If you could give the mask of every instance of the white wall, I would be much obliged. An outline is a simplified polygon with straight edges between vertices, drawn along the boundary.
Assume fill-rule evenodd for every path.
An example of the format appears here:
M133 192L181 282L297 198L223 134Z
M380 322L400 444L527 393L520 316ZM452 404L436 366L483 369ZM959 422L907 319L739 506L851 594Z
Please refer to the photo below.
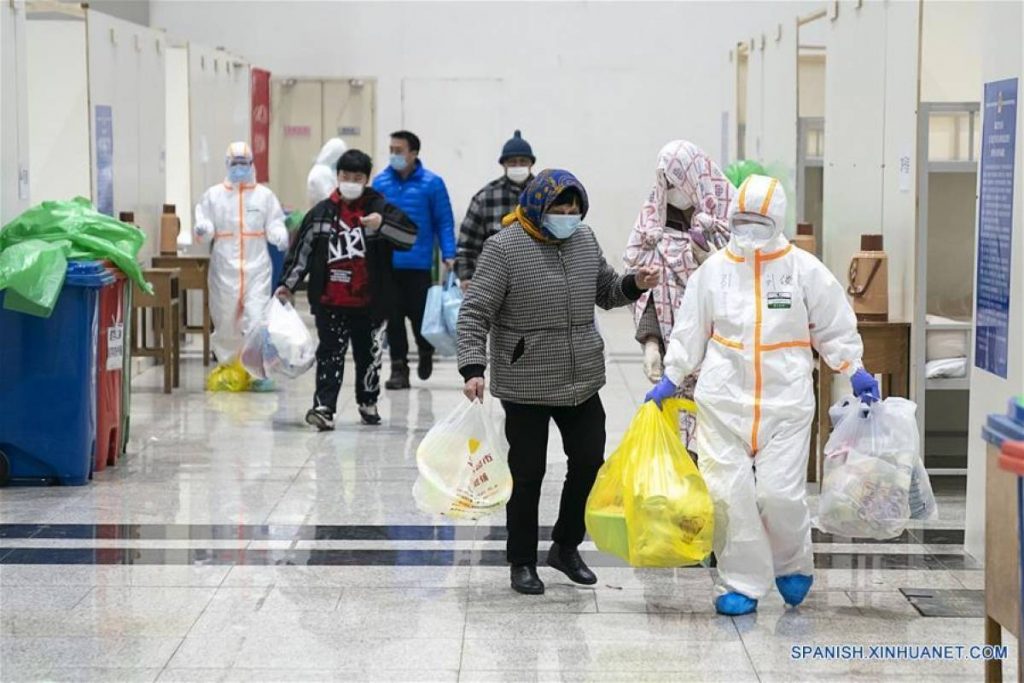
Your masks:
M95 111L98 104L112 107L113 131L113 185L114 216L123 211L134 211L136 224L147 234L147 241L140 252L140 260L158 251L159 218L165 193L165 68L164 64L165 42L163 33L87 9L87 27L91 139L95 141ZM96 170L97 150L92 144L92 169ZM98 175L93 172L94 202Z
M166 68L166 201L175 205L177 214L181 221L183 231L189 236L192 224L191 168L189 111L188 46L167 48L165 64Z
M820 2L552 3L486 2L249 2L240 16L237 2L164 0L150 3L151 24L182 38L229 48L278 76L377 78L378 141L373 154L379 165L386 155L386 133L403 126L415 131L429 125L421 117L458 117L469 127L477 117L498 118L499 137L473 153L494 163L481 177L449 187L459 214L474 191L499 172L495 157L515 127L533 144L540 166L563 166L578 173L593 197L592 221L611 260L617 261L637 212L652 181L656 153L668 139L689 138L717 157L721 152L721 114L733 83L723 81L730 47L745 34L762 31L778 20L789 21ZM421 108L416 121L404 116L402 96L404 79L501 80L500 101L477 100L457 111L438 100L432 111ZM431 166L431 151L447 141L424 138L423 160ZM245 30L239 30L239 17L244 16Z
M12 3L1 3L0 10L0 171L0 226L16 216L28 207L30 191L30 163L28 129L26 45L27 41L24 3L20 1Z
M787 195L788 201L785 230L788 236L794 235L797 214L796 167L798 149L797 138L798 103L797 98L798 63L797 52L797 29L795 20L778 24L768 32L763 51L763 81L762 91L760 160L768 173L781 181Z
M748 48L746 76L745 119L745 141L744 146L745 158L755 160L761 159L763 151L763 141L765 136L763 111L766 105L764 83L764 66L765 56L761 40L764 34L759 34L753 42L753 46ZM746 45L751 45L749 40Z
M251 130L250 65L234 55L208 48L191 41L188 46L189 118L191 155L191 191L193 204L197 203L205 190L212 185L223 181L225 174L224 154L227 148L233 141L249 140Z
M983 3L980 26L984 37L981 47L982 81L988 82L1017 77L1018 81L1015 187L1013 210L1008 375L1007 380L974 367L971 371L966 532L965 537L965 550L976 558L984 558L986 446L979 435L989 413L1005 413L1007 400L1012 396L1024 392L1024 274L1024 172L1024 112L1019 104L1024 85L1024 52L1021 47L1021 28L1024 24L1024 5L1016 2L1003 3ZM974 99L981 101L984 91L979 88Z
M798 66L799 92L799 117L824 117L826 96L825 87L825 75L826 53L822 51L817 53L800 54Z
M841 2L838 20L830 22L826 65L825 162L823 224L823 262L844 281L851 255L859 249L860 234L883 234L890 261L889 294L890 320L913 320L914 308L916 142L918 2L864 3L858 10L852 2ZM901 183L899 158L906 156L911 162L910 174ZM865 45L875 45L879 49L865 50Z
M68 18L64 19L31 19L27 22L28 34L28 65L29 99L31 167L31 204L49 200L67 200L77 196L91 197L90 167L90 140L88 98L88 77L86 65L86 27L83 19Z
M964 102L977 101L980 96L978 86L981 77L982 41L990 39L982 35L980 23L986 2L956 0L940 2L925 2L922 7L921 102ZM1017 26L1019 38L1021 27Z

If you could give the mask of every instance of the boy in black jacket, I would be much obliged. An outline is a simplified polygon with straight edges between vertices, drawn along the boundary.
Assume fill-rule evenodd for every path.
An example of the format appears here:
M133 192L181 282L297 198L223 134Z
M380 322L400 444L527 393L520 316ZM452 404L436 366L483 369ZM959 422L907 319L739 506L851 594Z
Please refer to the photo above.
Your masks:
M281 281L275 294L281 299L292 300L298 285L309 275L308 295L318 332L316 389L313 408L306 414L306 422L322 431L332 430L347 350L351 341L356 367L356 398L362 423L376 426L381 420L376 405L380 390L380 374L387 321L395 304L392 273L392 250L407 250L415 243L417 227L405 214L368 185L373 163L366 153L353 149L344 153L337 162L339 188L327 199L318 204L306 214L298 235L287 256Z

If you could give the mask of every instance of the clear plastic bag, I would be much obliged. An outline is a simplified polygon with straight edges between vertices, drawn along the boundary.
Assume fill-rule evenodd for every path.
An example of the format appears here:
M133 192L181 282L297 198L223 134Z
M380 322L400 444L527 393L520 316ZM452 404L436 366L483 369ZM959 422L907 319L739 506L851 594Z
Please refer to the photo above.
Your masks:
M681 441L678 429L680 407L694 408L692 402L681 399L669 399L661 411L654 403L645 403L634 418L622 442L601 468L586 505L586 524L588 532L598 548L622 558L635 567L676 567L696 564L705 561L711 551L713 532L713 504L703 479Z
M462 402L452 414L429 431L417 449L417 464L419 475L413 489L413 495L419 509L427 513L442 514L456 518L475 519L499 511L508 500L512 491L512 479L508 464L508 446L497 420L492 419L480 401Z
M462 294L454 275L450 273L444 284L432 286L428 291L421 331L422 336L434 347L437 354L443 357L455 356L457 352L456 326L462 301Z
M292 305L273 297L267 303L261 321L247 335L240 354L241 363L255 379L266 379L274 374L295 378L307 371L315 362L316 344L306 325Z
M824 531L842 536L871 538L881 540L895 537L902 533L910 519L930 519L937 516L937 507L920 453L920 440L913 402L900 398L889 398L869 406L846 397L829 410L835 427L826 445L823 480L816 525Z

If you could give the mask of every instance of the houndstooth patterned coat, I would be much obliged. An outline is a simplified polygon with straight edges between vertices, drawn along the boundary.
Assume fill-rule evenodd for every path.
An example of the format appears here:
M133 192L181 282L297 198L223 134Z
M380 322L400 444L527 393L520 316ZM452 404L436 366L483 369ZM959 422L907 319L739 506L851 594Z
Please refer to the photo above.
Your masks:
M517 403L563 407L581 405L605 385L604 344L595 324L594 305L609 309L627 305L641 296L633 275L620 276L607 263L590 227L582 226L566 241L543 243L531 237L516 221L486 241L471 285L462 304L458 325L458 360L460 370L489 364L491 373L490 391L494 397Z

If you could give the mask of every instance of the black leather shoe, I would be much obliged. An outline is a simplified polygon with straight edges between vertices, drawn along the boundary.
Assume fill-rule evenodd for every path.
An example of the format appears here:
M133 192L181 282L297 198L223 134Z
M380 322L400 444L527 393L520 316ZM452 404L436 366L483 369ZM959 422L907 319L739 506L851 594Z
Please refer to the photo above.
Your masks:
M534 595L539 595L543 594L545 590L545 586L538 576L535 563L526 565L512 565L510 569L511 585L512 589L521 594Z
M425 381L431 377L433 370L433 358L432 354L420 354L417 367L417 373L420 380Z
M571 580L576 583L586 585L593 585L597 583L597 577L586 565L576 548L562 548L558 543L553 543L548 553L547 560L549 566L562 572Z
M409 375L409 367L407 361L393 361L391 367L391 375L385 384L385 388L389 390L404 390L410 388Z

